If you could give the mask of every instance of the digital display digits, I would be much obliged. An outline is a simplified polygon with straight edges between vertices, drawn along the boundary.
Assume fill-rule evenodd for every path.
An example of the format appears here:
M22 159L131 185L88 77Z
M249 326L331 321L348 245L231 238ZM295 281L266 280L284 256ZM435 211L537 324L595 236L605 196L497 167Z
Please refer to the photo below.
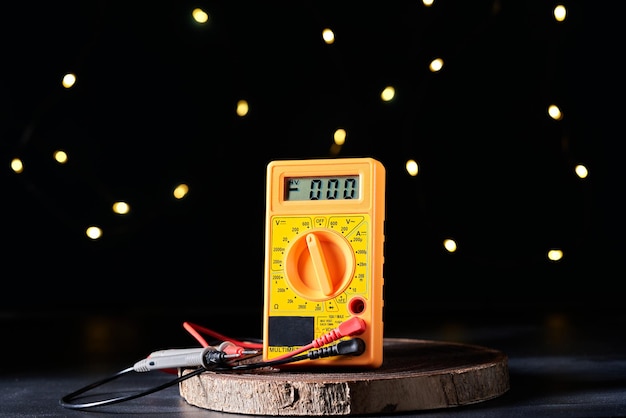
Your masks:
M360 188L359 179L359 175L347 175L343 176L302 177L289 177L285 178L285 201L320 200L342 200L359 199L359 192Z

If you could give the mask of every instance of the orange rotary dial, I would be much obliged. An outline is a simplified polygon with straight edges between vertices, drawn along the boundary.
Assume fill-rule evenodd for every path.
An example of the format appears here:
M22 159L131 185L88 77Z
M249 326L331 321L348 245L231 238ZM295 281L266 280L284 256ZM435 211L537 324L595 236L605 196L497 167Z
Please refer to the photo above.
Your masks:
M352 280L355 268L355 259L352 247L343 235L329 229L314 229L301 236L288 248L286 258L286 279L296 293L307 300L322 301L334 298L345 290Z

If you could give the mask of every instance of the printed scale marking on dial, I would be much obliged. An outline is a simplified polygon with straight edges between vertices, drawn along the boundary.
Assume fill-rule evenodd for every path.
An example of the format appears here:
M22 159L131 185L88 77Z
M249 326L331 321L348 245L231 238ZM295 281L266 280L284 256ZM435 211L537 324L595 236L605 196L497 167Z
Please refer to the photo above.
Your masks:
M316 365L348 365L378 367L382 361L382 285L384 202L384 169L378 161L368 158L274 161L268 165L267 181L266 250L264 327L264 355L268 360L307 344L334 329L347 320L356 316L365 321L366 329L360 337L365 341L366 350L363 355L352 358L337 358L315 361Z

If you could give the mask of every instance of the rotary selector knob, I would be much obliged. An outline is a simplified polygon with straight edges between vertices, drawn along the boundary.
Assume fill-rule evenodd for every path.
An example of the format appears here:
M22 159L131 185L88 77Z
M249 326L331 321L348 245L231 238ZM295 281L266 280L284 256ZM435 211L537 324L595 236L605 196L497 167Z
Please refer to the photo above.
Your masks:
M291 285L293 292L306 299L316 301L324 301L335 297L343 292L351 282L355 268L355 258L352 247L345 237L331 229L314 229L296 239L287 250L285 272L287 282Z

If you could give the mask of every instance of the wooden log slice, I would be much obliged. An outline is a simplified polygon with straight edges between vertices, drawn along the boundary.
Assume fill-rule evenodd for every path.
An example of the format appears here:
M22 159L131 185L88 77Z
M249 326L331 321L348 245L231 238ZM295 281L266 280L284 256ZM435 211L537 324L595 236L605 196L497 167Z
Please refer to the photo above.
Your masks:
M484 347L457 343L409 339L384 339L384 362L380 368L363 370L318 368L286 369L265 368L246 371L213 372L209 371L182 381L179 385L180 394L188 403L202 408L224 412L257 415L281 415L302 416L383 414L453 407L476 403L495 398L509 390L508 358L502 352ZM181 370L182 375L190 370Z

